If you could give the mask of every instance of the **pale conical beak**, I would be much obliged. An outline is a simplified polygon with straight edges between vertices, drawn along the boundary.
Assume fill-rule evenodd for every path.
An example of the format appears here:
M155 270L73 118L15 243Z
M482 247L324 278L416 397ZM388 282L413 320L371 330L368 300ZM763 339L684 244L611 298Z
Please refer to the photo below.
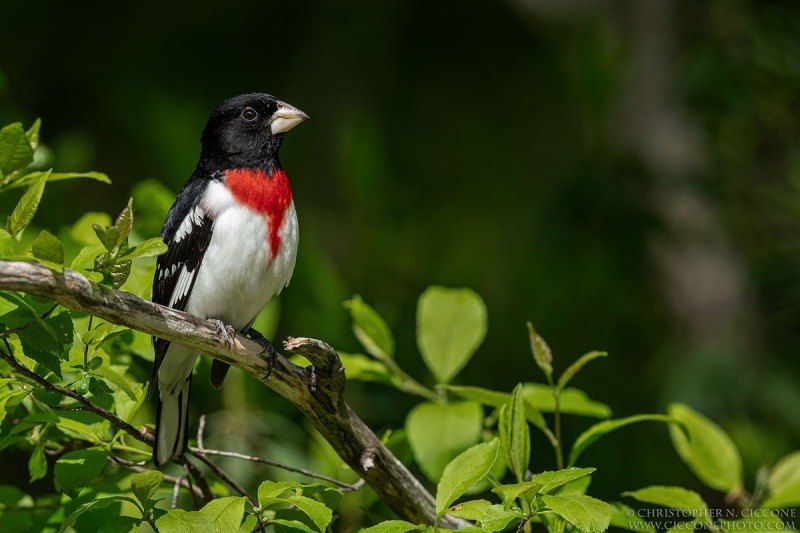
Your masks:
M286 132L301 122L309 118L308 115L296 108L284 102L278 101L278 110L274 113L270 123L270 127L273 135Z

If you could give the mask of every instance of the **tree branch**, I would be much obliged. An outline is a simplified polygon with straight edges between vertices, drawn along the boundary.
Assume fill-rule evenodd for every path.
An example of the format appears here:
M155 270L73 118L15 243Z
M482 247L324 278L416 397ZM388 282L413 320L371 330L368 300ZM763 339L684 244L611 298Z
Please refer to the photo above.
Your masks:
M133 437L142 442L149 444L153 443L153 435L144 429L138 430L130 424L121 419L114 414L96 405L79 394L63 387L50 383L46 379L25 367L15 359L7 342L3 339L9 352L7 353L0 348L0 358L4 360L18 373L39 384L47 390L53 392L69 397L81 403L83 407L78 409L92 412L104 418ZM63 410L74 410L74 408L60 408ZM59 406L51 406L58 410Z
M243 370L289 400L303 413L346 463L371 486L382 500L402 518L413 522L433 524L436 520L434 498L352 410L344 400L346 380L343 367L336 352L324 342L305 338L290 338L284 343L287 350L304 356L314 363L315 369L313 382L311 370L294 365L281 355L277 358L271 376L267 378L267 365L260 355L262 348L242 335L237 336L230 348L218 338L215 324L192 315L146 301L124 291L116 291L91 282L79 274L67 269L60 273L53 272L41 265L21 262L0 261L0 290L20 291L51 299L70 309L99 317L112 323L138 330L196 350ZM469 524L446 515L440 522L441 527L462 527Z

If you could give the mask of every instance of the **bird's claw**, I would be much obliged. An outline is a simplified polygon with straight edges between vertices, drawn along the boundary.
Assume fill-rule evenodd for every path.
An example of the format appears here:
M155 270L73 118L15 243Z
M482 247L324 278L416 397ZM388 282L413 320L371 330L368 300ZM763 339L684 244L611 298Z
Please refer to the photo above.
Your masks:
M259 332L253 329L247 330L247 336L252 340L260 345L264 349L260 354L262 357L266 354L267 372L264 378L265 379L269 377L271 373L278 355L277 352L271 342Z
M216 332L218 337L220 337L226 345L229 351L233 347L236 336L236 331L231 325L227 324L220 320L216 319L210 319L216 326L217 331Z

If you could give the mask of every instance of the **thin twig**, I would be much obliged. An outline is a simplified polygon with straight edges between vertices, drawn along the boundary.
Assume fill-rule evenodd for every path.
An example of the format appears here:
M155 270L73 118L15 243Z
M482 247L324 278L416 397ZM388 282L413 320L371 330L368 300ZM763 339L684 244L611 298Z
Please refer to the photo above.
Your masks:
M365 480L361 479L354 484L349 484L321 474L301 468L293 467L260 457L246 455L241 453L210 449L189 447L189 451L196 456L209 455L236 458L279 468L292 472L298 473L309 477L326 481L339 487L346 492L359 490L363 485Z
M256 499L250 494L236 481L215 463L202 454L192 454L208 466L220 479L242 495L247 497L248 499L254 507L258 507L258 500Z
M182 481L185 479L181 477L177 477L174 483L172 500L171 505L172 510L177 508L179 496L179 490L181 486ZM188 481L187 484L188 486Z
M145 472L150 471L149 469L132 463L115 456L108 456L107 461L112 464L122 467L135 472ZM198 496L202 497L202 493L196 487L192 487L185 478L168 475L164 475L164 481L171 483L175 483L188 489L196 492Z
M197 435L197 443L200 450L204 449L203 439L204 431L206 423L206 415L202 414L199 419Z
M38 320L35 319L16 327L9 329L0 332L0 337L5 337L11 334L16 333L37 324ZM54 303L49 309L45 311L40 315L39 319L42 320L46 318L58 307L59 303Z
M185 456L181 456L183 461L183 465L188 477L193 478L194 482L198 487L203 496L202 495L204 503L207 503L214 499L214 496L203 473L199 470L195 464L193 463ZM196 502L193 497L193 502L195 509L199 509ZM190 483L192 482L190 478Z
M172 488L172 505L171 509L178 509L178 497L181 493L181 483L185 479L181 477L177 477L179 478L175 478L175 484ZM189 483L187 480L186 484L188 487ZM166 479L166 476L163 478Z
M107 420L136 439L147 444L152 444L153 440L151 435L145 431L138 430L130 424L121 419L114 414L96 405L79 394L60 386L51 383L42 377L28 369L20 363L11 355L12 351L10 346L4 337L3 340L9 353L0 350L0 358L4 359L15 371L42 386L47 390L51 392L55 392L73 399L82 404L86 410L94 413Z

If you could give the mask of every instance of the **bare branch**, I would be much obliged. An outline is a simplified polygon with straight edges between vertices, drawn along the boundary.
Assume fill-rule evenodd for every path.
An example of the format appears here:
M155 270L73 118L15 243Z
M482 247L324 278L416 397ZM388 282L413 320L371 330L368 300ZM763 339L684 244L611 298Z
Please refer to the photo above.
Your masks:
M73 391L51 383L42 377L28 369L16 360L10 352L10 348L6 345L9 350L9 354L0 349L0 357L4 360L18 373L37 383L49 391L57 393L71 398L82 404L83 410L92 412L104 418L136 439L140 441L148 444L153 442L153 436L144 429L138 430L114 414L96 405L79 394ZM75 410L72 408L65 408L64 410Z
M143 300L127 292L113 290L93 283L75 272L65 269L60 273L53 272L41 265L21 262L0 261L0 290L22 291L51 299L70 309L97 316L107 321L135 329L199 351L248 373L290 401L303 413L346 463L373 488L380 498L402 518L412 522L433 524L436 520L434 498L352 410L344 400L345 376L337 354L331 347L320 341L302 338L290 339L285 348L311 358L316 368L316 381L312 384L310 370L296 366L282 356L277 357L271 376L267 378L267 363L261 358L262 347L241 335L237 336L230 348L218 338L216 325L209 321ZM465 522L446 516L438 523L443 527L467 526ZM150 443L150 435L141 433L140 438Z
M340 487L345 492L354 491L359 489L364 483L363 479L353 484L349 484L336 479L301 468L292 467L265 458L227 451L191 447L189 450L194 456L208 455L234 458L267 465L303 475L312 478L322 480Z

